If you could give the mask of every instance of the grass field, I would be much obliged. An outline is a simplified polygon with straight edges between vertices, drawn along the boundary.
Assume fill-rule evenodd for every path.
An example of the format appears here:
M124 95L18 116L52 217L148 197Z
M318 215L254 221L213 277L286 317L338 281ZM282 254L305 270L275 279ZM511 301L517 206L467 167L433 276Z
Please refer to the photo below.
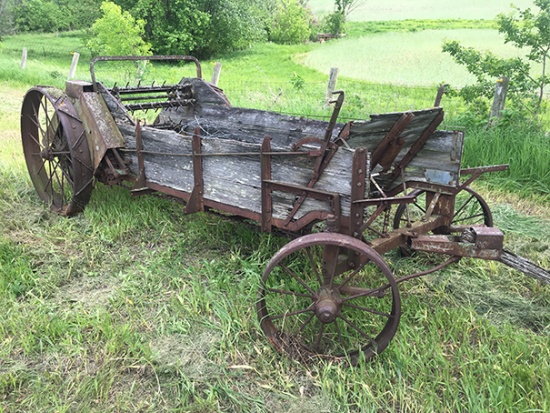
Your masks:
M385 83L408 86L430 86L442 83L449 83L458 88L474 82L475 78L453 60L449 55L442 52L443 40L459 40L464 46L490 51L497 56L506 57L516 57L520 52L509 44L504 44L503 37L495 30L455 29L453 30L425 30L416 32L376 33L364 36L328 42L301 57L299 61L307 66L326 73L334 66L339 67L342 75L351 78L364 80L375 83Z
M367 0L350 15L349 20L354 22L359 21L373 21L419 19L492 19L499 13L506 13L510 11L510 2L501 0L488 0L481 2L477 0L464 0L460 1L448 0L417 0L413 1L407 0ZM309 4L314 13L321 15L332 12L334 8L334 0L310 0ZM520 8L533 7L533 0L517 0L512 3Z
M0 335L0 412L386 412L550 412L550 290L539 282L497 263L465 260L445 270L401 285L404 316L391 346L374 361L352 368L326 362L305 366L278 354L261 335L254 308L260 276L267 262L289 239L260 233L256 226L213 214L183 215L181 204L154 196L133 198L125 188L97 186L85 212L69 220L52 214L38 199L26 171L20 144L19 111L24 92L35 83L62 85L75 47L74 38L44 41L57 58L35 58L23 74L17 67L20 43L6 43L0 53ZM325 116L330 112L322 109L326 77L317 71L297 65L291 56L309 52L312 46L282 47L264 45L223 58L222 85L235 104ZM496 225L505 231L507 248L550 268L550 205L544 187L523 192L495 189L498 179L476 186L493 208ZM349 90L346 116L357 117L382 108L383 101L396 100L395 105L423 105L434 90L398 88L358 82L343 78L338 85ZM514 162L517 156L529 168L532 155L544 161L547 144L540 136L537 150L527 143L498 155ZM519 133L505 137L478 133L473 153L526 137ZM390 256L392 269L399 277L417 271L423 263ZM504 176L501 187L527 183ZM543 164L531 173L542 179ZM206 78L210 76L210 65L205 63ZM23 43L34 43L31 35ZM84 63L79 74L86 74ZM411 101L403 104L405 94Z

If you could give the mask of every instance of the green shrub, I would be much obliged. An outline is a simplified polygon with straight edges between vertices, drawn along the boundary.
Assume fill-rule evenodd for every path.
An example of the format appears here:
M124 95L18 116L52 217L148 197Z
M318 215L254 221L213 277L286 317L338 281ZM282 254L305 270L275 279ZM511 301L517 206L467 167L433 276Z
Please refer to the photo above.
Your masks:
M270 40L276 43L283 44L288 44L303 43L309 39L311 33L310 22L312 19L311 12L296 0L279 0L276 7L272 25L269 36Z

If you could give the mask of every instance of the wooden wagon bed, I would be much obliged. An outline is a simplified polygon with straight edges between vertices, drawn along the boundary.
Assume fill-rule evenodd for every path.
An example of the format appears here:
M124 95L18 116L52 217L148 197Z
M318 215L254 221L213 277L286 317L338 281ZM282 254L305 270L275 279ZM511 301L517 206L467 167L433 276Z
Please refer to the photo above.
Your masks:
M200 135L200 149L204 199L260 214L262 210L261 146L265 138L270 137L271 169L271 181L304 187L311 181L313 168L319 154L319 148L329 126L329 122L246 108L232 107L221 90L200 79L186 77L180 83L188 92L184 103L163 109L152 125L141 127L143 163L147 185L158 185L191 194L195 185L192 135ZM453 187L458 184L463 140L463 133L435 130L444 117L441 107L426 110L378 115L372 115L369 120L335 124L330 140L336 146L328 163L313 186L314 190L338 193L343 216L349 216L351 189L351 171L355 149L362 147L368 150L372 159L366 181L364 197L381 196L380 191L394 193L402 190L402 180L429 183ZM132 175L140 175L135 126L113 96L105 91L103 96L125 141L126 155ZM297 195L287 192L273 191L273 218L286 220ZM314 211L331 209L328 202L307 197L292 219L297 220ZM374 177L377 185L369 185L370 175Z

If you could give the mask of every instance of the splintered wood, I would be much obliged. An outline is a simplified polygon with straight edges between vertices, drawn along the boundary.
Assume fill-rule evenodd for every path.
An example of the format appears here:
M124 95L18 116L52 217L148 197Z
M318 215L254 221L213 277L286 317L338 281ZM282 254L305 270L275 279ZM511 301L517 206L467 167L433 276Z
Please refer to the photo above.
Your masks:
M267 136L271 141L271 180L306 187L312 178L317 157L326 155L319 150L326 133L328 122L258 110L232 107L220 89L200 79L183 79L181 83L190 83L193 93L193 103L162 110L153 125L141 127L146 181L188 193L194 189L192 136L195 131L200 131L204 189L202 195L206 199L255 212L261 213L261 144ZM409 181L427 182L445 186L456 186L459 178L463 139L463 133L434 130L444 117L441 108L410 112L397 130L394 126L404 114L398 113L371 116L369 120L351 122L347 124L337 123L330 138L338 147L314 185L315 189L336 193L340 196L342 216L349 216L351 191L351 172L354 150L363 146L370 152L385 153L380 163L374 163L365 177L365 199L370 196L369 190L371 174L384 191L400 188L402 177ZM135 127L110 95L104 93L104 98L126 142L125 156L133 175L139 175ZM297 196L293 194L273 191L273 218L286 219ZM329 211L329 203L307 197L293 219L298 219L313 211Z

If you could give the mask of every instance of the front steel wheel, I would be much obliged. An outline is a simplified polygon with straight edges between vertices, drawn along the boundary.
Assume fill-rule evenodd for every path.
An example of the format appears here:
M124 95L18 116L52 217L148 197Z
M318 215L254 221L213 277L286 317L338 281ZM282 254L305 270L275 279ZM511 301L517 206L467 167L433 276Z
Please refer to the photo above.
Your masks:
M21 116L21 128L23 149L28 170L38 196L55 212L65 216L74 215L82 211L89 200L91 195L93 178L93 168L88 144L83 126L69 98L57 89L37 87L29 90L24 98Z
M368 359L382 352L388 345L397 330L401 312L398 288L390 269L378 253L360 240L342 234L321 233L307 235L296 239L287 244L271 259L263 273L257 305L257 311L262 330L275 348L301 361L317 358L349 362L354 365L363 357Z

